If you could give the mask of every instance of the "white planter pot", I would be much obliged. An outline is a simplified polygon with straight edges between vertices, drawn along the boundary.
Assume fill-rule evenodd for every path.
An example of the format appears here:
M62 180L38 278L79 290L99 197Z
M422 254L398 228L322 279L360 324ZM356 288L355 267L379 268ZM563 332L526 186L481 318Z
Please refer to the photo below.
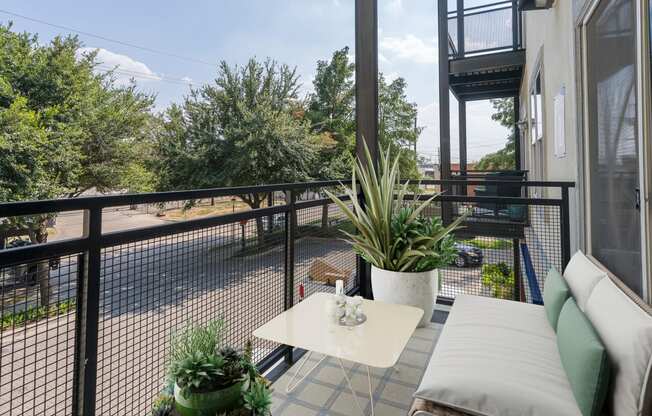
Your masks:
M408 272L398 272L383 270L372 266L371 280L374 299L384 302L390 303L407 305L417 307L423 310L424 314L418 326L422 327L430 322L433 312L438 292L438 270L414 273Z

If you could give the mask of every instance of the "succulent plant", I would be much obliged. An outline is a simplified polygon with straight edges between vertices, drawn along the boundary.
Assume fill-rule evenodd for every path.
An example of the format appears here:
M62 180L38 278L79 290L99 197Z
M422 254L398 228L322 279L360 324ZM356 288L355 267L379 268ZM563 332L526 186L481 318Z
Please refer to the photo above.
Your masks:
M232 385L239 380L243 379L246 372L243 355L233 348L229 347L224 347L219 351L219 355L223 358L224 362L223 369L223 376L220 383L224 386Z
M186 398L190 393L205 392L211 391L221 384L220 381L223 375L224 359L219 355L211 355L197 351L189 354L186 358L179 361L174 361L170 366L169 372L171 377L175 380L177 385L181 388L181 394Z
M265 383L259 380L255 380L251 385L248 391L244 393L245 408L250 409L254 416L264 416L271 415L270 409L272 402L271 392Z
M152 406L151 416L171 416L174 406L174 399L172 396L165 394L160 394L155 400Z

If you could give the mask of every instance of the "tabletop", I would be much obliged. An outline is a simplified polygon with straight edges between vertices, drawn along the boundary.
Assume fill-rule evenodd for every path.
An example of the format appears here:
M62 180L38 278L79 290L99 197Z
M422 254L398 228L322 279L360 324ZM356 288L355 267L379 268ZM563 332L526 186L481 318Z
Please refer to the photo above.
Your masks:
M339 325L328 316L328 299L335 295L327 293L316 293L276 317L254 331L254 336L275 342L292 346L373 367L386 368L394 366L418 324L424 312L420 308L368 300L363 300L362 308L368 320L357 327L350 328Z

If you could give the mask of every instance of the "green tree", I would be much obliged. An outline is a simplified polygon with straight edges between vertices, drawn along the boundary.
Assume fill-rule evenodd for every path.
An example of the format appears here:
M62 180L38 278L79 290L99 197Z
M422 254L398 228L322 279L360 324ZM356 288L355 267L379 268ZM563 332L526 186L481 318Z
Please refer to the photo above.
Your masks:
M504 148L492 153L486 155L480 160L476 166L478 170L511 170L515 169L515 131L514 104L512 98L505 98L490 100L495 111L492 115L492 120L499 122L503 126L509 129L510 133L507 138L507 142Z
M319 156L318 177L325 179L338 179L348 175L355 155L355 103L354 64L349 59L349 47L334 52L330 61L318 61L316 75L313 84L315 92L309 96L309 102L307 116L310 120L313 131L319 134L323 145ZM423 128L414 126L417 115L417 105L408 101L406 92L407 84L404 78L398 78L389 83L381 73L379 79L379 140L383 148L391 147L394 154L401 150L400 160L401 170L407 177L418 178L418 173L414 145Z
M383 149L391 148L392 154L400 154L399 159L400 171L404 178L418 179L419 175L417 167L417 155L414 148L418 138L423 128L414 126L417 118L417 105L408 101L406 92L407 84L404 78L400 77L388 83L382 73L379 76L379 141Z
M320 136L321 148L315 166L315 177L322 179L341 179L349 175L355 150L355 91L354 78L355 64L349 61L349 47L334 52L330 61L321 60L317 62L316 74L313 83L314 93L309 95L307 117L311 123L311 129Z
M159 146L164 149L160 183L170 186L182 184L196 187L241 186L304 181L310 180L319 144L317 138L310 132L310 126L298 97L299 82L296 70L269 59L264 62L251 59L245 66L230 66L224 62L220 64L215 82L192 91L181 108L174 107L166 114L165 133ZM253 209L260 208L267 198L267 193L251 193L239 197ZM260 242L264 240L262 219L257 219L257 233ZM175 171L168 166L182 165L180 169Z
M153 98L138 92L133 84L125 87L116 87L112 73L95 74L96 52L80 54L81 42L75 37L56 37L50 44L40 45L36 36L26 33L14 33L10 25L0 25L0 150L0 202L68 197L74 197L93 187L101 191L120 187L125 172L135 159L130 150L139 142L150 114ZM0 236L27 234L34 243L47 242L47 223L53 214L21 218L3 219L0 223ZM40 300L45 305L49 303L48 268L39 263Z

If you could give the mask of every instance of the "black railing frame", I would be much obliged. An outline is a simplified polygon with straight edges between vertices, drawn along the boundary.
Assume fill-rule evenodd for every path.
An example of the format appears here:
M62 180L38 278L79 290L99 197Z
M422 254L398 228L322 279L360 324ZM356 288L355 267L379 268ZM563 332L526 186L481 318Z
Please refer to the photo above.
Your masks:
M142 240L238 222L282 213L285 217L285 242L284 310L290 309L294 302L294 271L297 210L331 204L330 198L302 201L296 201L298 191L350 184L349 180L223 188L158 193L118 195L57 200L13 202L0 204L0 217L13 217L56 212L84 210L84 233L79 238L23 247L0 250L0 267L78 253L77 295L72 403L75 414L94 415L97 395L98 342L100 302L101 257L103 249ZM286 204L223 215L149 227L102 233L102 210L106 208L141 204L269 192L286 191ZM554 182L505 180L498 183L518 185L525 188L532 187L561 188L561 198L542 199L538 198L473 196L442 194L435 199L443 204L457 202L474 202L502 204L556 206L560 207L563 267L570 260L570 233L569 188L574 187L572 182ZM291 346L281 345L257 363L261 370L268 369L282 358L288 366L292 364L293 350ZM498 181L460 179L444 180L418 180L412 182L424 185L438 185L444 189L459 186L494 184ZM359 280L367 266L358 256L357 269ZM523 289L520 283L515 289L515 299L523 300ZM450 299L441 298L442 303L451 303ZM425 200L430 195L422 194L418 197ZM514 243L516 257L518 249ZM366 281L359 281L361 286Z
M448 41L449 47L452 53L449 53L449 59L458 59L470 56L501 51L518 50L522 47L522 14L518 7L518 1L514 0L506 0L493 3L470 7L464 7L464 0L457 0L456 9L447 12L446 22L456 18L456 32L457 42L453 42L452 37L448 33ZM512 44L497 47L474 50L467 52L465 48L465 34L464 21L466 17L511 9L512 13L511 17L512 23Z

